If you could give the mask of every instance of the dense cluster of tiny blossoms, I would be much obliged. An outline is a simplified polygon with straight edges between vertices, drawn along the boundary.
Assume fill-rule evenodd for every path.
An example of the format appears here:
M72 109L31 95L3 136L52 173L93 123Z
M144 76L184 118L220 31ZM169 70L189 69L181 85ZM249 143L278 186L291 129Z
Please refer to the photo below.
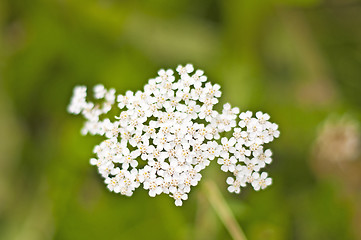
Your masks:
M173 198L177 206L182 205L182 200L186 200L192 186L196 186L202 177L201 172L212 160L217 159L223 171L231 171L236 178L228 178L229 191L239 193L241 188L249 182L257 190L271 184L271 179L267 177L267 173L259 173L260 169L271 162L271 150L263 150L263 144L271 141L279 136L278 125L269 122L269 115L258 112L255 119L250 111L239 115L240 120L237 127L238 108L232 108L230 104L225 104L221 113L213 109L221 94L219 85L208 82L202 70L194 70L192 65L177 66L178 80L174 75L173 70L160 70L157 77L151 80L144 86L144 90L135 92L128 91L123 95L116 95L114 89L107 90L101 85L95 86L93 90L95 100L102 100L102 104L95 104L86 100L86 87L82 86L75 87L73 96L68 111L74 114L82 114L86 120L81 134L103 135L107 138L93 149L97 157L91 159L90 163L97 166L100 174L105 178L105 182L110 190L123 195L131 196L134 190L140 186L149 191L151 197L164 193ZM106 118L106 114L113 108L117 108L121 112L112 119ZM233 135L230 139L224 138L219 142L221 132L229 132L233 130Z

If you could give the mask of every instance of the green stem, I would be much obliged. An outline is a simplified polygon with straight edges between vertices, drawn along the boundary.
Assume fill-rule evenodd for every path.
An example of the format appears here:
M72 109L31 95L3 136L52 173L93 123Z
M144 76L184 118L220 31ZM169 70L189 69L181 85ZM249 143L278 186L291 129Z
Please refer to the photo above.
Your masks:
M234 240L247 240L247 239L242 229L237 222L232 212L227 203L223 197L217 186L213 181L209 180L204 183L205 192L210 202L210 203L228 231Z

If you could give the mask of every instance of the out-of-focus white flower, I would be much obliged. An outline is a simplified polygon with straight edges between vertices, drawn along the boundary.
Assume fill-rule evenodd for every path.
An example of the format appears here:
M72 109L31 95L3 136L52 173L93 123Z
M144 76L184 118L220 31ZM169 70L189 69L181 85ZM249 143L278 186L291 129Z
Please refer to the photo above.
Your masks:
M330 162L339 163L351 161L356 160L360 156L361 150L361 141L360 126L358 121L349 116L344 116L341 118L331 118L324 122L320 127L318 132L316 141L314 145L314 155L317 160L324 163Z
M221 93L219 85L210 83L202 70L197 70L192 74L194 68L190 63L185 66L178 66L176 70L180 77L176 79L173 70L160 70L157 77L151 79L144 87L144 91L128 91L123 95L116 95L114 89L107 90L101 85L96 85L93 90L95 99L104 103L94 103L86 101L86 86L75 87L73 96L67 111L74 114L82 114L86 120L81 134L101 135L107 138L94 148L95 157L90 160L91 164L97 166L99 172L104 178L109 190L127 196L131 196L136 188L140 186L149 191L151 197L164 193L173 198L177 206L182 206L182 200L186 200L192 187L197 185L202 176L200 172L209 165L212 160L217 159L223 171L234 173L234 178L228 178L229 191L237 193L249 182L256 190L267 187L271 182L263 172L260 176L258 171L270 163L272 154L270 150L263 151L263 144L271 141L279 136L278 125L269 122L269 115L261 112L256 112L256 118L252 118L252 112L248 111L239 115L240 120L237 127L237 116L240 112L237 107L233 108L228 103L224 105L221 114L212 108L217 103ZM110 112L114 105L122 112L113 119L101 116ZM223 137L220 143L217 142L223 132L229 132L233 130L233 137L229 138Z

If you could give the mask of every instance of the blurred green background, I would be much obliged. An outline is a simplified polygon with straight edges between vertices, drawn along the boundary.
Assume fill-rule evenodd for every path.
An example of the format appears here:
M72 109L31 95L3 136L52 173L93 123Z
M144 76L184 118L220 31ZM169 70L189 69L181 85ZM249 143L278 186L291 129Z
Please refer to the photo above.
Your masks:
M273 186L257 193L250 188L244 189L239 196L226 191L225 175L216 164L203 172L203 179L214 179L249 240L260 239L361 239L361 168L360 164L361 74L361 2L357 0L201 0L195 1L127 0L0 0L0 10L0 240L72 239L231 239L230 235L212 208L200 184L192 192L182 207L175 207L172 199L166 196L150 198L145 190L138 189L131 198L108 192L96 168L89 165L93 147L102 138L79 135L83 119L69 115L66 111L74 86L81 84L91 87L98 83L116 88L118 93L139 89L162 68L174 68L179 64L193 63L196 67L204 70L209 80L222 86L221 103L229 102L242 110L266 111L280 127L281 137L268 146L274 151L274 161L267 169L273 179Z

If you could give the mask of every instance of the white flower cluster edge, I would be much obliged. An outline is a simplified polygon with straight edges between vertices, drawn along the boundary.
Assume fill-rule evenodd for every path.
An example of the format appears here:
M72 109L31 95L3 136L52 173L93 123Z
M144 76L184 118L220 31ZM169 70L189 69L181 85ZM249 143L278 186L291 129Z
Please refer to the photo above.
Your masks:
M195 71L191 63L176 69L180 79L175 78L174 70L160 70L157 77L151 80L144 86L144 90L135 92L128 91L123 95L117 95L114 89L105 89L103 85L96 85L93 90L95 100L102 103L94 103L86 100L87 90L85 86L76 86L68 110L72 114L81 114L87 119L81 133L105 136L106 140L95 146L94 151L96 158L91 158L90 163L98 167L98 171L104 178L109 190L127 196L131 196L136 188L142 185L144 189L148 190L151 197L164 193L173 198L177 206L182 206L182 200L186 200L192 187L197 185L202 176L201 171L207 167L212 160L216 159L222 170L234 174L226 180L230 192L238 193L247 183L252 185L255 190L264 189L273 182L267 173L259 171L272 161L272 154L271 150L263 148L263 144L268 143L279 137L278 124L269 122L270 116L261 112L257 112L254 117L250 111L241 113L237 107L233 108L229 103L225 104L221 113L213 109L221 94L219 85L210 83L202 70ZM108 119L109 112L112 108L120 113ZM219 136L223 132L232 132L233 136L229 138Z

